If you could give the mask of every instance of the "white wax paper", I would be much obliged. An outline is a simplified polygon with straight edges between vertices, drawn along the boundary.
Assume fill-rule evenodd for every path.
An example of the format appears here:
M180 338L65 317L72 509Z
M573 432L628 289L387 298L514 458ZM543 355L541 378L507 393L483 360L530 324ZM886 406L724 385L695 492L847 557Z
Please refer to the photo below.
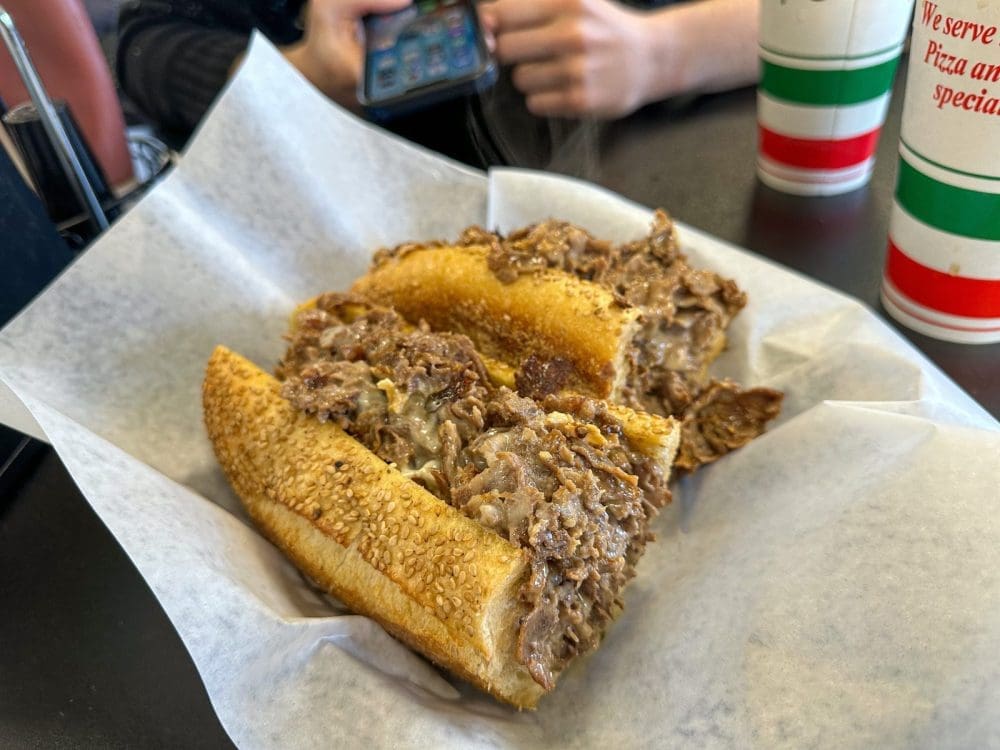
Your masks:
M260 38L176 170L0 334L0 418L50 440L92 505L144 575L190 651L225 730L243 748L368 746L373 747L984 747L1000 745L1000 437L996 422L872 313L853 300L682 225L682 243L693 261L737 279L751 300L732 327L730 347L716 365L716 374L786 391L784 414L765 436L681 483L626 596L626 610L599 651L575 665L535 713L517 713L440 673L364 618L351 615L315 591L250 526L217 468L200 422L200 382L211 347L222 342L270 369L282 350L281 334L293 304L324 290L343 288L365 268L374 247L413 239L452 238L470 222L507 229L551 216L574 220L604 237L628 239L646 232L652 212L591 186L543 174L502 170L485 177L391 138L324 101Z

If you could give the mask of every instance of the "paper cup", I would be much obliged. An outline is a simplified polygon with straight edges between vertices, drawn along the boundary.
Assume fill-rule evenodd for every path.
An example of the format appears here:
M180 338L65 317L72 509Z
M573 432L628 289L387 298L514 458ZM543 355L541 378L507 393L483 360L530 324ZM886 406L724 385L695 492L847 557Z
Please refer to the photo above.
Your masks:
M881 297L886 310L904 325L936 338L966 343L1000 342L1000 2L976 0L940 0L920 3L915 15L902 124L898 182L891 216L887 259Z
M783 192L805 195L831 195L851 191L868 183L872 172L879 135L887 113L894 76L915 0L763 0L759 44L761 76L758 92L758 118L759 128L758 173L764 183Z

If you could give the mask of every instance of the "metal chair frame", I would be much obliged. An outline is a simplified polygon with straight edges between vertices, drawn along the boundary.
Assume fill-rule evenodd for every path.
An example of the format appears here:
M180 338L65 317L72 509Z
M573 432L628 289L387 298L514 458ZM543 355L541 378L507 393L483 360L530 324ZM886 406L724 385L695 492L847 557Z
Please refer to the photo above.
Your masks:
M68 182L73 189L97 231L101 232L108 228L109 223L93 187L87 179L78 155L72 147L68 136L52 102L48 95L9 12L0 4L0 34L13 59L20 76L38 113L46 133L50 140Z

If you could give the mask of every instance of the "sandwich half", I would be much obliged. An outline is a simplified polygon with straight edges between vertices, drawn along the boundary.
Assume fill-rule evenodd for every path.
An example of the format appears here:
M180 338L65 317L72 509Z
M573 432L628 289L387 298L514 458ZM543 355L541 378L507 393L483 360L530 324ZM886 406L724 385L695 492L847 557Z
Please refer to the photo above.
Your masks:
M676 417L684 423L677 468L689 472L754 439L780 411L782 393L770 388L745 388L732 381L711 379L708 368L726 346L728 326L748 301L735 282L709 270L693 268L680 249L674 225L665 213L657 210L648 236L620 245L598 239L564 221L545 221L502 236L476 227L468 228L452 246L437 241L422 245L410 243L377 252L370 271L355 282L351 291L367 299L392 306L411 321L426 321L432 329L466 333L480 351L504 364L518 392L537 398L560 392L580 392L654 414Z
M624 588L650 538L649 521L670 498L667 485L681 430L673 419L635 412L588 396L556 395L537 401L495 384L468 338L410 325L394 311L345 295L324 295L297 313L288 351L274 378L226 348L218 347L209 361L203 391L205 423L220 464L256 524L303 572L355 610L380 622L389 632L446 669L517 708L533 708L577 657L597 646L623 604Z

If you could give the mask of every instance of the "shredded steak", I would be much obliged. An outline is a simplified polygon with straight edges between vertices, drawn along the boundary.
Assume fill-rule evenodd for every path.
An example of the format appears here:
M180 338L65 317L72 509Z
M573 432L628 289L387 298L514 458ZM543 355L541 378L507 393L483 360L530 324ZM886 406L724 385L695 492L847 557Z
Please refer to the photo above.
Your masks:
M760 434L762 426L779 414L782 394L767 388L742 389L736 384L727 380L712 382L685 411L682 423L681 443L675 463L677 469L689 472L745 444Z
M328 294L319 298L315 309L300 313L277 375L283 380L282 395L297 407L324 420L332 420L380 456L445 501L529 552L531 573L520 594L528 609L519 630L518 657L537 682L548 689L571 658L594 647L621 606L621 592L651 536L647 522L671 497L660 467L625 442L621 424L601 402L586 398L550 396L542 403L490 384L480 358L465 336L427 331L426 326L410 327L394 311L366 304L346 295ZM559 362L542 364L527 376L536 384L560 380Z

